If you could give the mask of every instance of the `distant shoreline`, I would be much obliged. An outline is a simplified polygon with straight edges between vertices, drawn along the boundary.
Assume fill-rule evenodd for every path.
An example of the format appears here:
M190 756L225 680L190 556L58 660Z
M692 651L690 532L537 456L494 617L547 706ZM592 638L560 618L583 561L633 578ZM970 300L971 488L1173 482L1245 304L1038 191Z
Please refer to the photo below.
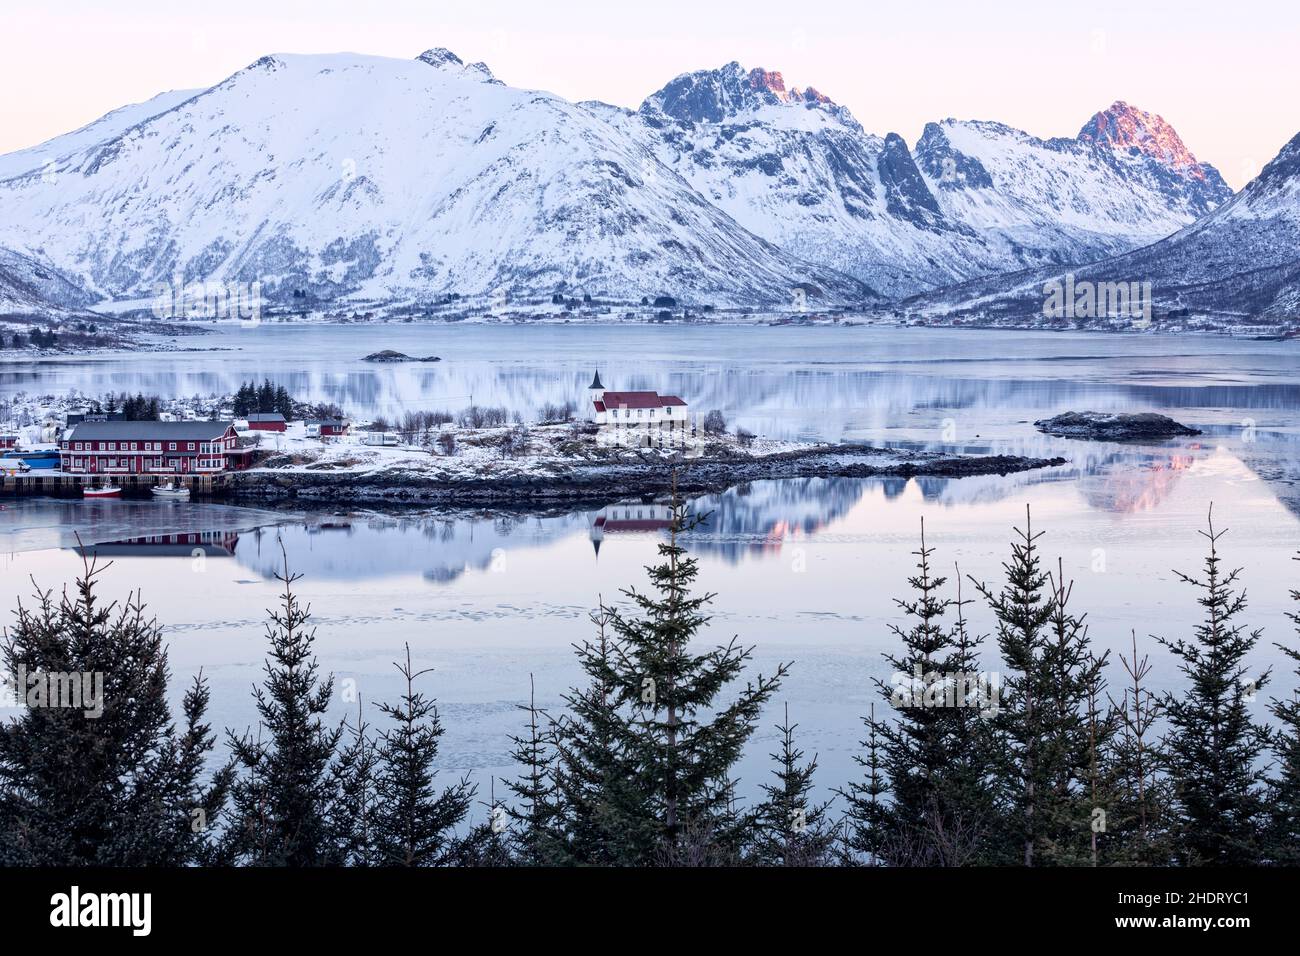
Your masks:
M817 446L741 460L709 459L647 462L643 464L581 464L525 476L444 478L405 472L329 473L264 469L233 474L227 496L234 502L252 501L277 504L401 503L475 505L523 504L657 496L668 493L676 473L677 490L684 494L710 494L753 481L807 478L941 477L958 478L984 475L1001 476L1067 464L1065 459L998 455L986 456L958 456L924 452L899 452L866 446Z

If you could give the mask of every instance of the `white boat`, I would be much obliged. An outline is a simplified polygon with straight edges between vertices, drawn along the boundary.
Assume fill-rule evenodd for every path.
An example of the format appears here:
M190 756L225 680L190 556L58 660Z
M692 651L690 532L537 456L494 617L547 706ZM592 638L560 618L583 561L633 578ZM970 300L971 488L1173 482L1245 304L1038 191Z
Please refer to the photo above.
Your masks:
M83 498L121 498L121 488L108 482L96 487L87 487L83 488Z
M168 482L167 484L155 486L150 491L155 498L178 500L188 500L190 496L190 491L187 487L179 486L174 482Z

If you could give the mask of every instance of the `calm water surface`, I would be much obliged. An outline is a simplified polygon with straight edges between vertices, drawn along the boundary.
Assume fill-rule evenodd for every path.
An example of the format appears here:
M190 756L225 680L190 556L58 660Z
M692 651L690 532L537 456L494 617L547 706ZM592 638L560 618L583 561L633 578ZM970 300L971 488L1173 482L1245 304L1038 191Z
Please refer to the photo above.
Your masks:
M1160 686L1177 687L1179 677L1148 635L1185 635L1196 617L1194 597L1172 572L1199 566L1205 515L1212 501L1227 561L1241 567L1251 600L1250 623L1267 629L1255 662L1276 665L1274 691L1289 692L1295 681L1269 640L1290 640L1288 589L1300 586L1300 507L1294 482L1300 473L1300 345L1217 339L884 329L495 327L383 326L227 329L201 341L224 351L97 357L0 366L0 395L134 390L180 395L228 392L248 378L272 377L302 398L330 399L359 417L485 402L524 411L581 394L597 365L607 386L675 391L699 410L718 407L732 420L763 434L962 450L1064 455L1067 467L1002 479L760 482L694 503L712 519L689 543L701 562L700 585L718 594L710 637L754 644L756 669L796 662L767 724L787 700L808 752L818 752L826 789L846 781L874 677L889 677L882 660L923 517L939 564L982 580L994 577L1028 504L1054 566L1058 555L1099 647L1122 650L1134 629L1152 653ZM248 689L261 673L264 609L275 601L281 541L313 607L321 662L367 702L396 695L392 662L407 642L425 667L447 723L443 763L486 778L510 772L505 754L533 673L541 703L559 709L560 695L579 678L569 645L590 633L587 615L600 595L615 601L654 556L657 532L593 534L600 505L536 514L514 511L301 514L198 503L10 501L0 502L0 564L6 600L69 581L79 565L78 539L112 561L104 586L118 598L138 587L168 632L176 688L201 668L213 683L214 722L244 728L253 717ZM1032 419L1077 408L1163 411L1206 432L1199 438L1150 447L1084 443L1047 438L1032 429ZM381 347L444 358L434 366L371 366L358 358ZM747 792L765 772L773 737L767 726L742 768ZM970 614L981 633L992 630L989 615L976 605Z

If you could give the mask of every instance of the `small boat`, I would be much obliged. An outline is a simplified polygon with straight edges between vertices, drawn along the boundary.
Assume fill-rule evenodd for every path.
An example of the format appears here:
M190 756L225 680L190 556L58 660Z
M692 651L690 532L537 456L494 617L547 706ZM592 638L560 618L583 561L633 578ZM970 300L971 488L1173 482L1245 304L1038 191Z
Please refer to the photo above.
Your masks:
M113 484L105 483L95 487L84 487L83 492L83 498L100 498L105 499L121 497L121 488Z
M167 484L155 486L151 489L151 493L155 498L175 500L188 500L190 496L190 491L187 487L179 486L174 482L168 482Z

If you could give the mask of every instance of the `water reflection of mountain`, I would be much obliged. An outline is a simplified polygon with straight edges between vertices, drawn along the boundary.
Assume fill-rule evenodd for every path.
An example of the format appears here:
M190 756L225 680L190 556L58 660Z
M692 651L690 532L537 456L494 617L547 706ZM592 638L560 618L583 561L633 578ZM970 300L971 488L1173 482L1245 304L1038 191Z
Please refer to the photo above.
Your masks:
M1085 476L1078 483L1079 490L1085 501L1093 508L1114 513L1132 514L1153 510L1169 497L1181 477L1204 452L1195 454L1172 454L1165 456L1150 456L1143 462L1124 461Z
M268 579L281 569L280 541L288 552L294 572L332 580L351 580L417 573L434 584L454 581L468 571L501 569L506 551L543 546L586 527L586 513L531 515L523 513L487 514L461 513L366 514L325 521L291 522L259 529L247 536L237 555L241 563Z
M621 536L661 535L669 529L671 514L665 502L615 501L596 509L546 514L474 512L398 515L366 515L321 522L288 523L247 534L236 556L240 561L267 578L280 569L279 536L290 553L295 571L330 579L353 579L417 573L431 583L451 583L467 572L502 569L510 551L547 545L573 534L584 534L592 543L595 558ZM848 514L869 491L879 489L889 502L914 487L927 502L949 507L996 502L1039 482L1077 481L1088 503L1101 510L1129 512L1157 506L1193 459L1186 454L1107 452L1091 450L1077 466L1047 472L950 480L938 478L888 479L813 478L756 482L688 502L692 513L709 515L706 524L686 534L692 552L734 563L751 556L776 555L785 542L815 535Z
M530 416L544 404L582 398L597 356L636 356L635 365L610 360L603 370L610 386L657 389L683 395L696 410L723 409L729 418L765 436L839 438L849 435L880 440L893 430L918 425L928 428L952 412L974 434L991 422L1019 422L1070 408L1185 410L1202 409L1273 410L1293 418L1300 404L1293 349L1286 345L1186 338L977 334L931 329L766 329L603 327L524 329L442 325L431 327L301 327L219 332L212 341L219 350L199 356L185 353L116 357L111 361L64 360L0 371L0 394L23 390L62 393L73 387L87 394L128 391L178 396L233 392L243 380L269 377L303 400L338 402L356 416L395 415L416 408L463 408L472 393L478 403L502 405ZM377 367L360 359L382 343L412 354L439 353L449 360L434 366L404 365ZM311 358L287 368L281 358L287 346Z
M1257 428L1246 433L1250 440L1240 440L1234 447L1234 451L1243 463L1267 483L1280 502L1291 512L1300 518L1300 435L1290 432L1280 432Z
M691 549L699 553L714 555L735 563L748 554L779 553L783 542L815 533L849 512L863 496L868 485L861 479L831 478L807 478L794 480L756 482L739 486L720 495L707 496L691 502L692 512L709 515L707 522L689 535Z

